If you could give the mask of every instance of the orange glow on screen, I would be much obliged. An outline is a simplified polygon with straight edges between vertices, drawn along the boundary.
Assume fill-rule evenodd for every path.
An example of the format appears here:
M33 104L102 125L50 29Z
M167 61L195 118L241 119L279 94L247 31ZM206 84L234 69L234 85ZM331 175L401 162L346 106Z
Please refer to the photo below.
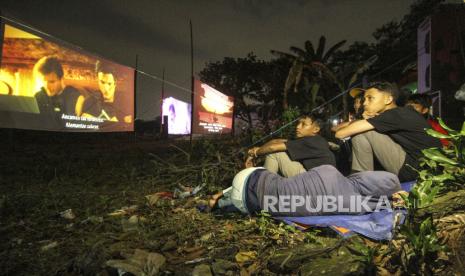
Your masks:
M201 97L201 103L204 108L208 111L217 114L223 114L232 112L233 102L230 101L227 96L217 91L211 87L206 84L201 83L201 86L204 90L204 96Z
M41 39L41 38L32 34L13 27L8 25L5 25L5 29L4 36L6 38L14 38L33 39Z

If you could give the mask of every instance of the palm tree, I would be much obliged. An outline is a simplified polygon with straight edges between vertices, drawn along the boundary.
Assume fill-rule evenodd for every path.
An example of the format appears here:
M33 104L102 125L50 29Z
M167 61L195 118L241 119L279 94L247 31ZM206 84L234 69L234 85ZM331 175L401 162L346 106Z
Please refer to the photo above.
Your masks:
M326 40L325 36L321 36L316 51L311 41L307 40L304 45L306 49L302 49L298 47L292 46L290 48L291 53L287 53L275 50L271 50L271 53L279 57L285 58L292 62L292 64L285 85L283 93L283 109L288 109L288 92L293 87L295 92L297 92L299 83L301 82L302 78L306 78L312 84L310 87L313 95L319 91L319 85L315 79L312 74L317 73L318 78L322 78L324 76L334 83L338 83L337 79L332 71L326 65L334 52L344 45L347 41L343 40L330 47L325 53ZM315 94L311 98L316 99Z

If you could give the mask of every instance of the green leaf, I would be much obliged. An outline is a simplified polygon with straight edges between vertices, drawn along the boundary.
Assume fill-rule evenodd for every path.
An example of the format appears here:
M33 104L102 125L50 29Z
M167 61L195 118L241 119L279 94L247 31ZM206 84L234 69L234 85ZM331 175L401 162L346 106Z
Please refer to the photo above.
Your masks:
M455 180L455 177L452 175L448 173L445 173L445 174L433 176L431 180L437 182L443 182L447 180Z
M444 148L444 150L443 148L444 153L449 154L455 154L455 150L451 149Z
M426 176L430 173L426 170L423 170L419 172L419 178L422 179L426 179Z
M452 132L456 133L456 131L448 127L445 123L441 118L437 118L439 123L441 126L443 128L449 132Z
M465 135L465 121L462 126L461 132L460 133L461 135Z
M420 207L426 206L427 205L433 202L434 199L436 195L439 191L439 186L435 187L428 192L427 196L422 199L421 205Z
M428 148L430 149L426 149L422 150L422 152L426 157L435 161L445 163L451 165L458 165L458 162L454 160L447 157L436 148Z
M436 131L432 129L428 129L427 128L426 133L429 135L436 138L443 139L448 139L453 138L449 135L447 135Z
M420 226L420 233L424 234L424 233L428 231L429 233L431 229L431 220L432 219L428 218L422 222Z

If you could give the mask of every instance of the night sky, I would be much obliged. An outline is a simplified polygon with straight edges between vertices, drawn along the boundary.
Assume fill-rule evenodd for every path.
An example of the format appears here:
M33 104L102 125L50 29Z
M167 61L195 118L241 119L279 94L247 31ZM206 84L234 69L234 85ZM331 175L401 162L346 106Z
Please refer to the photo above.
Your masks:
M392 20L400 20L407 12L413 0L312 0L308 1L298 0L293 1L277 0L233 0L229 1L179 0L152 1L148 0L126 1L119 0L77 1L32 1L2 0L1 11L4 16L11 17L58 38L122 64L135 67L135 59L138 54L138 69L161 78L164 67L166 71L166 79L190 90L190 45L189 20L192 20L194 33L194 71L199 72L207 62L220 60L224 57L243 57L252 50L258 57L265 59L271 58L270 49L285 51L291 46L303 47L304 40L310 40L317 44L319 36L326 35L328 46L345 39L348 45L355 41L373 42L372 34L375 29ZM137 118L150 119L158 115L161 86L160 81L139 75L137 86ZM189 93L170 85L165 85L166 94L188 102L190 98Z

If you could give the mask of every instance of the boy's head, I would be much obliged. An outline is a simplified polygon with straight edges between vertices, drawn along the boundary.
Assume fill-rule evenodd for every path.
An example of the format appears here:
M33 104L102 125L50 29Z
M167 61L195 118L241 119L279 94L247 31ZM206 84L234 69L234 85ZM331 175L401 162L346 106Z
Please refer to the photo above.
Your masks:
M363 105L364 98L364 94L362 93L358 95L354 98L354 105L353 105L355 113L359 113Z
M296 137L299 138L305 137L314 136L318 134L321 128L322 124L322 120L319 119L312 114L304 114L298 121L298 123L296 127Z
M368 88L365 90L363 107L365 111L372 113L381 113L389 109L396 107L396 101L399 95L399 91L396 84L388 82L375 82L370 84Z
M431 100L429 96L425 94L414 94L410 96L409 97L406 104L408 106L409 106L413 107L417 112L424 116L428 115L431 104Z

